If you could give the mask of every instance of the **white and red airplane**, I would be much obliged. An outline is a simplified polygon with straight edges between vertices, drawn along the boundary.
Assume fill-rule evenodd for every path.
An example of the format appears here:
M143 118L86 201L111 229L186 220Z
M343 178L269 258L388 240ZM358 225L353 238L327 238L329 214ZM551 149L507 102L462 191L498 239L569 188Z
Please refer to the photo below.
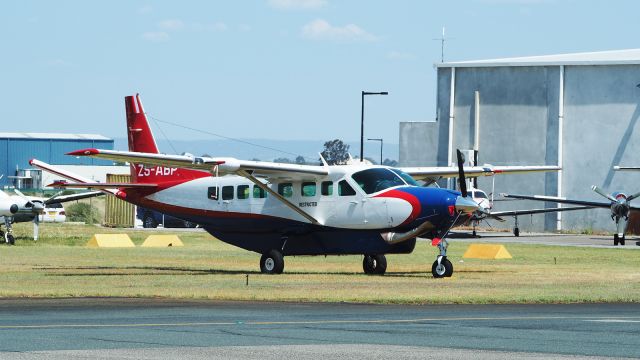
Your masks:
M497 174L560 170L558 166L527 166L463 167L460 153L457 167L429 167L395 168L362 164L340 165L303 165L241 160L227 157L201 157L159 154L140 99L137 95L125 97L129 151L86 149L72 152L67 155L101 158L131 163L131 183L96 183L34 159L31 164L69 179L73 183L55 183L60 187L78 187L99 189L131 203L200 224L208 232L222 241L261 254L260 268L263 273L281 273L284 268L284 256L362 254L364 272L368 274L384 274L387 266L385 254L412 253L417 236L426 236L433 239L432 244L440 249L431 269L434 277L452 276L453 267L447 256L446 234L453 226L464 223L475 212L483 209L467 195L465 177L489 176ZM461 192L445 189L419 186L416 181L442 178L459 176Z

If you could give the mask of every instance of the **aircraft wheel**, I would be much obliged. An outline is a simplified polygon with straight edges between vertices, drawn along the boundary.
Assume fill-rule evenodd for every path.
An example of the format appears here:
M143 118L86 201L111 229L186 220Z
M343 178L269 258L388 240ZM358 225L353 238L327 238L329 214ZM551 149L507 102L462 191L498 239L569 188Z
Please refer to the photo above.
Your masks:
M363 269L365 274L372 275L384 275L387 267L387 263L385 255L365 255L363 261Z
M624 235L619 239L619 244L623 246L625 245L625 241L626 239Z
M268 253L262 255L260 262L260 268L262 273L267 274L281 274L284 269L284 259L283 254L279 251L274 249L269 251Z
M520 231L519 233L519 228L517 227L513 229L513 232L515 237L519 237Z
M432 274L434 278L451 277L453 273L453 266L451 262L445 257L443 257L439 265L437 260L433 262L432 269Z
M152 214L146 212L143 218L143 227L146 228L157 228L158 224L154 218Z
M6 240L9 245L13 245L15 244L15 240L14 236L10 234L6 234Z
M619 242L619 238L618 234L614 234L614 246L618 246Z

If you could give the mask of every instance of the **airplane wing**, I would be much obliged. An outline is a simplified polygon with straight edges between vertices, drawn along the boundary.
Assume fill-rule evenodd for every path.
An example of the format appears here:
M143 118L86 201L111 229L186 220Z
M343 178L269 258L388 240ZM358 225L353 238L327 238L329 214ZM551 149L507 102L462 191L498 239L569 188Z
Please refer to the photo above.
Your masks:
M593 207L610 208L612 202L587 201L579 200L565 199L558 197L535 195L531 196L527 195L505 194L501 194L503 197L527 200L543 201L559 203L571 204L584 206L589 207Z
M575 207L552 208L521 210L491 212L490 215L495 216L501 217L506 216L515 216L537 214L542 213L546 213L568 211L589 209L594 208L589 206L579 206Z
M46 205L54 203L61 203L78 200L88 198L104 195L103 191L88 191L90 192L85 192L77 194L54 196L45 200L44 203Z
M515 174L535 172L557 171L562 169L558 166L501 166L485 165L483 166L464 167L465 177L470 178L485 176L492 176L498 174ZM440 178L449 178L458 176L458 167L401 167L400 169L417 180L437 181Z
M640 166L614 166L613 170L614 169L616 171L636 171L640 170Z
M128 162L155 166L176 167L200 170L211 172L216 172L220 175L246 173L259 177L290 179L314 179L328 174L328 170L322 166L276 163L270 162L242 160L225 157L197 157L186 155L172 155L123 151L96 149L85 149L72 152L66 155L85 156L123 162Z
M66 179L73 181L77 183L93 183L93 180L89 179L52 165L43 162L36 159L30 159L29 164L38 168L57 175ZM114 195L118 192L116 189L108 189L104 189L100 189L102 193Z

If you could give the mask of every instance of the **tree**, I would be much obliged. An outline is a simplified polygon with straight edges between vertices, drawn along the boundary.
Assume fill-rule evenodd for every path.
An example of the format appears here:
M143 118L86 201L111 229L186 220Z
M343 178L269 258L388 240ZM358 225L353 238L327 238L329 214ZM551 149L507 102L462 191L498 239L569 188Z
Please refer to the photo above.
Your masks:
M306 164L305 158L302 156L300 155L296 157L295 162L296 164L300 164L302 165Z
M393 167L398 165L398 161L386 158L383 162L383 165L388 166L389 166Z
M290 159L286 158L277 158L273 160L273 162L278 163L293 163Z
M326 160L329 165L345 164L349 158L349 154L348 153L349 149L349 145L345 144L342 140L334 139L335 140L328 141L324 143L324 149L321 154L324 159Z

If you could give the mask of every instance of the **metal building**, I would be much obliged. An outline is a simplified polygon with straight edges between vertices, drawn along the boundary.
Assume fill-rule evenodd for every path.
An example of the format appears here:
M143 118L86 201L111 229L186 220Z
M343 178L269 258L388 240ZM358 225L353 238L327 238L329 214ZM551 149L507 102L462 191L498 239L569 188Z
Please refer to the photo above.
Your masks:
M84 165L105 166L112 165L111 161L81 157L66 156L65 153L75 150L86 148L94 148L113 149L114 141L101 135L89 134L26 133L25 133L0 133L0 175L4 175L0 180L0 188L7 186L16 186L22 188L42 188L42 175L39 170L30 170L29 160L35 158L56 165Z
M455 148L478 149L479 164L512 165L560 165L564 169L556 174L517 175L495 177L495 193L540 194L598 200L605 200L590 190L591 185L598 185L610 192L617 190L630 194L640 191L640 173L619 173L612 170L613 165L640 165L640 139L635 129L640 113L640 49L445 63L437 63L437 108L434 122L400 123L400 163L404 166L453 164ZM614 230L607 210L593 210L534 216L520 219L521 228L531 230ZM495 202L496 210L508 210L542 207L540 202ZM492 179L483 178L478 185L488 193L492 191ZM546 207L557 206L550 203Z

